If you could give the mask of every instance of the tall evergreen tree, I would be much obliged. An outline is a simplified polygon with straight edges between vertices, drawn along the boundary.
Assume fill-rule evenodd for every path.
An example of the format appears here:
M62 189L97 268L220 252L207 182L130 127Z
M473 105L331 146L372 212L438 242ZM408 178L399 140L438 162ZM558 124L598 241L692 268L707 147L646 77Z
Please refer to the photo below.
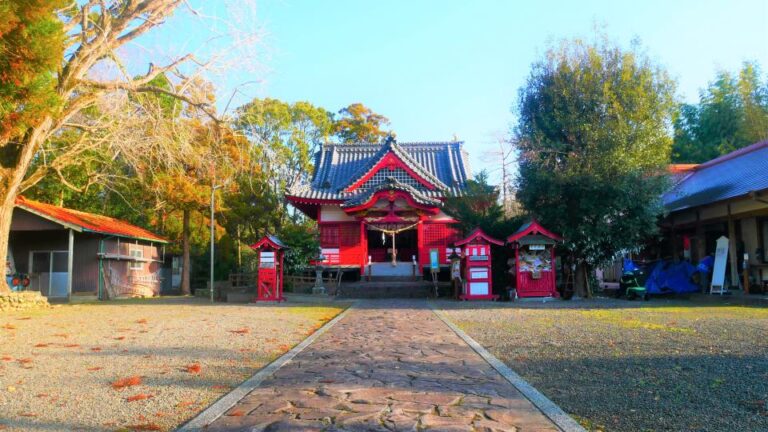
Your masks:
M577 272L577 294L587 295L586 270L614 257L621 251L635 247L648 236L656 232L656 217L661 211L660 198L664 185L662 173L668 161L672 142L670 126L674 105L674 85L665 72L636 50L623 50L604 38L591 44L579 40L565 41L548 51L543 59L535 63L527 82L520 90L518 107L519 124L513 134L520 151L520 170L517 196L523 206L545 226L563 235L566 240L564 248L579 264Z

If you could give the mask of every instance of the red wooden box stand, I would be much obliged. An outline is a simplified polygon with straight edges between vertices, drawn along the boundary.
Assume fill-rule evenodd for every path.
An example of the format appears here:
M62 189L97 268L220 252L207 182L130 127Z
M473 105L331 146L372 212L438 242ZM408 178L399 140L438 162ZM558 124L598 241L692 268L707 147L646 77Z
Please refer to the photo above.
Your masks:
M283 266L284 252L287 248L279 239L268 234L251 247L259 252L259 261L257 287L257 292L253 302L278 302L286 300L283 295Z
M497 300L500 295L493 294L492 283L491 245L503 246L503 242L493 238L484 233L480 228L477 228L467 237L455 243L456 246L462 247L462 256L465 282L464 287L464 293L458 297L462 300Z
M561 237L543 228L535 219L523 226L518 231L507 238L507 243L512 244L515 250L515 264L516 288L518 297L559 297L556 287L555 258L554 247L556 243L562 241Z

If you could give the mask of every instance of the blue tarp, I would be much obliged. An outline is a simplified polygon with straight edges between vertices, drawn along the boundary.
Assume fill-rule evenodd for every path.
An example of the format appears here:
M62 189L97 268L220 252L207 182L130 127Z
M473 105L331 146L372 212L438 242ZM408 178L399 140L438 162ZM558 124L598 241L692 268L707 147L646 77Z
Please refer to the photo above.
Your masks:
M645 286L649 294L678 293L688 293L699 292L701 288L692 281L692 276L700 270L688 262L684 261L677 263L666 261L660 261L654 267L646 281Z
M632 259L628 258L624 258L623 261L623 272L626 273L632 273L641 269L637 266Z

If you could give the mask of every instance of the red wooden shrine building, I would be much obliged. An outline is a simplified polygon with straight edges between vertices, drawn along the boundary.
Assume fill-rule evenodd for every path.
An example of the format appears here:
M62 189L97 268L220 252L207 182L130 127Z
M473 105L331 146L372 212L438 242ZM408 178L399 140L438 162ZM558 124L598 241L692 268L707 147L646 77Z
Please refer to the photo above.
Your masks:
M556 287L556 265L554 248L557 242L563 241L561 237L541 226L535 219L522 226L505 240L515 249L515 272L517 296L522 297L560 297Z
M284 273L284 254L287 247L278 238L271 235L267 235L250 247L258 252L259 259L256 297L252 300L257 301L275 302L286 301L283 295Z
M319 223L320 241L326 265L357 270L362 274L370 261L372 275L411 275L413 262L424 272L430 264L430 250L438 250L440 267L448 267L452 246L461 237L453 225L457 222L440 210L447 195L461 193L469 176L467 157L461 142L415 143L398 143L391 136L382 144L325 144L315 156L315 170L310 184L297 185L288 192L286 198L294 206Z
M490 237L479 228L477 228L470 233L467 237L461 240L457 241L455 245L463 248L461 255L463 260L464 293L459 297L464 300L485 299L491 299L496 300L500 296L493 293L492 281L491 250L491 245L503 246L505 242Z

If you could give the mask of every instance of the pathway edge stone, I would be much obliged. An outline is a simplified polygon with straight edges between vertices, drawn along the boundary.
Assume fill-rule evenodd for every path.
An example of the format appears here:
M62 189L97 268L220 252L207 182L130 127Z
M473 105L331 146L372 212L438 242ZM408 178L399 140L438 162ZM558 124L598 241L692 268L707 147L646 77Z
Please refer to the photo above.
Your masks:
M434 314L442 321L458 336L498 372L559 428L564 432L586 432L586 430L552 401L536 389L510 368L483 347L476 341L457 326L446 316L442 310L437 309L436 305L430 301L429 305Z
M280 357L259 370L252 376L228 393L223 396L180 427L175 430L178 432L197 432L202 430L221 416L252 391L260 386L261 382L286 364L323 334L344 318L358 303L354 302L348 307L312 334Z

